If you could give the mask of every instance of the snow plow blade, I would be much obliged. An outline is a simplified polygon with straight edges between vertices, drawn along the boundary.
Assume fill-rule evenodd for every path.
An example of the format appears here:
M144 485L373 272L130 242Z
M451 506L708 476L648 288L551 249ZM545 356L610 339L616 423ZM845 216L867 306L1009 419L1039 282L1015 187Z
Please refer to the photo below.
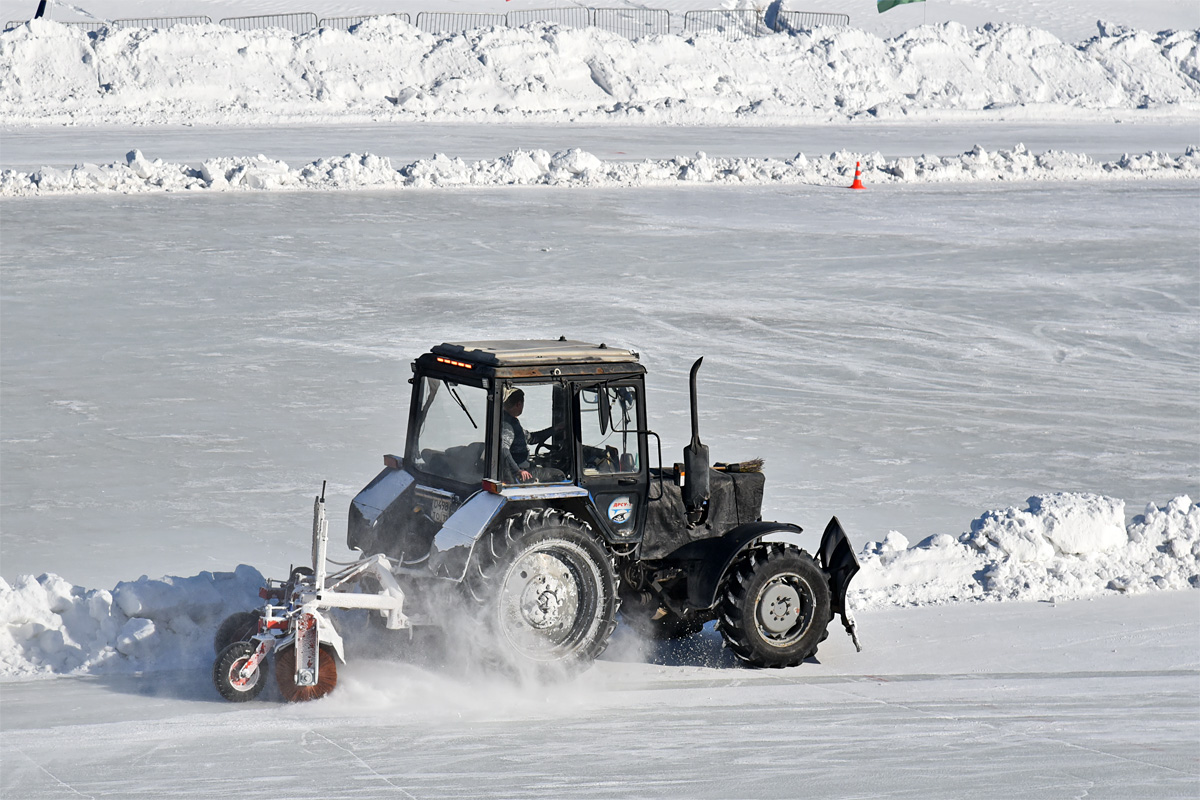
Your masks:
M841 615L843 624L847 632L851 636L857 650L862 651L857 635L855 623L846 603L846 594L851 581L860 568L859 562L849 541L836 516L833 516L828 524L823 534L819 550L819 555L821 568L828 576L831 593L831 611Z

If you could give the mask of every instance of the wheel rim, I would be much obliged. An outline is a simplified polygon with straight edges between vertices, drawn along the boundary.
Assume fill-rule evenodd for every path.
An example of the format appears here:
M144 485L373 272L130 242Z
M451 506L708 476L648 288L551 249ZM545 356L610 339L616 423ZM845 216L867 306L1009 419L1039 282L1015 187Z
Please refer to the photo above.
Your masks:
M759 591L756 603L755 623L759 633L766 642L778 647L787 647L799 640L808 629L813 619L814 607L812 600L813 593L807 582L799 575L793 572L778 574Z
M598 577L586 555L571 543L551 547L543 545L533 548L517 557L506 570L500 587L498 608L500 628L505 639L520 653L538 660L548 660L568 655L584 638L595 611Z
M252 691L257 684L261 677L261 669L256 669L252 675L246 679L244 683L239 683L239 674L242 669L250 659L249 655L236 659L231 665L228 672L227 681L233 690L239 692L247 692Z

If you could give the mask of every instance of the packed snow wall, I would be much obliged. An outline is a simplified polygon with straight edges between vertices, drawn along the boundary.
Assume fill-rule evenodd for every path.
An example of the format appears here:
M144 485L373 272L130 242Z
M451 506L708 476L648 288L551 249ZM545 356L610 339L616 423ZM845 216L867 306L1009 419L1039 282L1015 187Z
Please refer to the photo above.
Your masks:
M1097 37L1071 45L1042 30L1007 24L970 29L955 23L921 27L887 40L856 29L824 28L732 41L715 34L661 35L632 40L598 29L574 29L538 24L433 35L398 19L377 18L349 30L323 29L295 36L280 30L239 31L213 24L163 29L115 29L90 32L39 19L0 34L0 110L9 125L203 123L271 124L300 121L436 120L605 121L663 124L781 124L855 118L1111 118L1117 112L1192 117L1200 113L1200 31L1148 33L1100 24Z

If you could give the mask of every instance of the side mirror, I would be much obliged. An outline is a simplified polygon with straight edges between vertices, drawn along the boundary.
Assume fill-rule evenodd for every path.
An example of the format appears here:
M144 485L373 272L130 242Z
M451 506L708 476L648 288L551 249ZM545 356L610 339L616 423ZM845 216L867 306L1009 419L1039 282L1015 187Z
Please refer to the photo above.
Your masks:
M606 387L599 387L597 390L597 397L600 433L602 436L607 434L612 426L611 421L611 407L608 392Z

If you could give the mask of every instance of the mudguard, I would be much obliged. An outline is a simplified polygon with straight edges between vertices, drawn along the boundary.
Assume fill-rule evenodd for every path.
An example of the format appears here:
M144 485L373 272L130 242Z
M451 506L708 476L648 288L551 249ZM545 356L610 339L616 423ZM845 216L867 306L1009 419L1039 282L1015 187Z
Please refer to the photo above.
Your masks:
M694 541L673 552L665 561L693 562L688 570L688 604L697 609L708 609L716 604L721 579L735 559L744 549L764 536L773 533L802 533L801 527L789 523L773 522L754 522L737 526L719 537Z
M566 505L573 501L586 501L589 496L587 490L573 485L516 485L504 487L500 492L479 491L466 500L446 521L433 538L430 554L430 566L436 576L456 581L463 581L475 545L491 528L492 524L501 514L501 510L507 508L509 513L522 506L544 507L551 504Z

